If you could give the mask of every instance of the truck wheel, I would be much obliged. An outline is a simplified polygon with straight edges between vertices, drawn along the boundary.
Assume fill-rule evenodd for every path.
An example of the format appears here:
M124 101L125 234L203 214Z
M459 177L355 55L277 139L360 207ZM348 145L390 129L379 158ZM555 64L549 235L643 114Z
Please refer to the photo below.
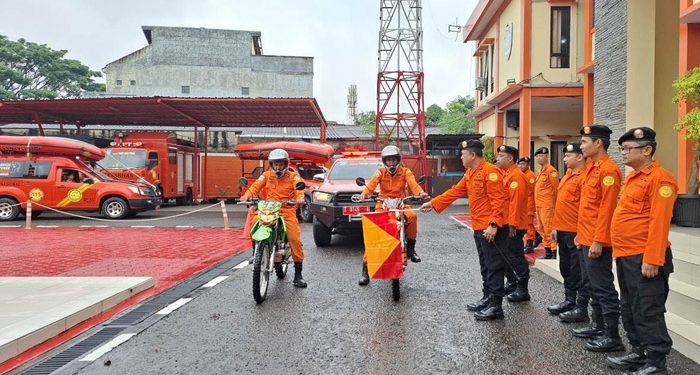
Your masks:
M112 197L107 199L103 202L101 210L103 216L109 219L122 219L126 217L129 213L129 209L128 205L124 199L117 197Z
M187 194L183 197L176 198L176 205L180 206L187 205L192 205L193 200L192 191L191 189L187 189L186 193Z
M313 215L310 210L310 200L307 196L305 199L305 204L300 207L300 215L301 219L305 222L310 223L313 221Z
M15 220L19 216L20 212L20 206L15 206L18 202L11 198L0 198L0 221L10 221Z
M313 236L316 246L322 247L330 245L332 236L331 229L327 227L316 218L314 218L313 225Z

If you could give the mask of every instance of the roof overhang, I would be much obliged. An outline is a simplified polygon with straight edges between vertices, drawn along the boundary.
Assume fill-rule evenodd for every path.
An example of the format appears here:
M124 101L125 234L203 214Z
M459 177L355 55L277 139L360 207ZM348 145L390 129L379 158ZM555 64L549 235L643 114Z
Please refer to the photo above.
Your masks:
M463 42L474 41L478 41L481 36L487 31L486 29L493 17L496 16L499 10L503 4L511 0L480 0L471 14L467 22L463 27Z

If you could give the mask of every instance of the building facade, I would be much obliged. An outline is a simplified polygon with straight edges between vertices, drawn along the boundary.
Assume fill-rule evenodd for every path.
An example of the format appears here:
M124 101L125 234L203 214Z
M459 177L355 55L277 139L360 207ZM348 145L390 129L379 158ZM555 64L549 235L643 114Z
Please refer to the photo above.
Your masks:
M108 64L103 70L106 78L106 95L196 97L281 97L290 98L303 97L308 98L313 97L313 57L278 56L264 55L262 51L261 33L253 31L226 30L195 28L143 26L143 32L149 45Z

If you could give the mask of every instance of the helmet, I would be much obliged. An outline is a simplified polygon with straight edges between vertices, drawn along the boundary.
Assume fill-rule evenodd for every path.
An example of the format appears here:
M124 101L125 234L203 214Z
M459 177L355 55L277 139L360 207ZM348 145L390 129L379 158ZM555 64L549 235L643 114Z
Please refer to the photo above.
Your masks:
M393 145L385 146L381 154L382 162L387 170L391 175L395 174L401 161L401 154L399 148ZM390 157L397 157L400 162L393 166L387 166L386 160Z
M285 150L281 149L275 149L270 152L268 157L268 161L271 169L275 174L279 178L283 176L286 172L288 168L289 164L289 155ZM282 161L285 163L282 169L275 169L272 163L276 161Z

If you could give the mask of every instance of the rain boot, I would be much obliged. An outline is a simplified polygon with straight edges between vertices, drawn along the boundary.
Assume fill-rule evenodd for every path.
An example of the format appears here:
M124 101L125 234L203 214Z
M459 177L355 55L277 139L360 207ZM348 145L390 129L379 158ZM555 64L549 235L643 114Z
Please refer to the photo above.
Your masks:
M475 319L481 321L486 321L493 320L504 319L504 314L502 308L502 297L491 296L489 299L489 303L487 307L481 310L474 313Z
M301 262L296 262L294 263L295 269L295 274L293 282L294 287L305 288L307 287L307 283L305 281L302 276L303 263Z
M416 241L415 239L407 239L406 242L407 252L407 256L413 263L417 263L421 262L421 258L418 255L415 249Z
M361 286L365 286L369 284L370 280L368 273L368 268L367 263L363 263L362 270L362 276L358 283Z

